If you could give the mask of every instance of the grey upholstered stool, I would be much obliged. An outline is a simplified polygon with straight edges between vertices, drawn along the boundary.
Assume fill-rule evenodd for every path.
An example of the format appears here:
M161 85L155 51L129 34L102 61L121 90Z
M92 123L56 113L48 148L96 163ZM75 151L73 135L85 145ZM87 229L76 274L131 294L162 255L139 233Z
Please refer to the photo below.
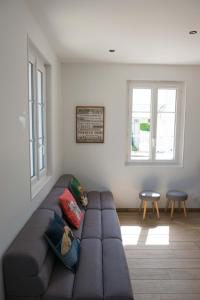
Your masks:
M141 199L140 212L142 207L143 207L143 220L144 220L146 216L147 204L149 202L151 202L153 210L153 212L155 207L156 211L158 220L160 216L159 214L158 201L160 198L160 194L156 192L150 190L146 190L139 193L139 198Z
M174 207L175 207L175 203L178 202L179 207L179 211L182 203L183 211L186 218L186 208L185 201L186 201L188 197L187 193L186 193L182 191L171 190L167 192L166 197L167 199L166 212L169 207L171 204L171 218L173 217Z

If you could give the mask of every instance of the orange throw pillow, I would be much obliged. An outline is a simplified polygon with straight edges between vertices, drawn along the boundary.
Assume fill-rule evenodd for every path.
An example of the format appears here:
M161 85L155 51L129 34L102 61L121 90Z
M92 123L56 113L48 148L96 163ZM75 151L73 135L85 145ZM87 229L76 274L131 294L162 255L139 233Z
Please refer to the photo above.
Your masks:
M83 217L83 213L78 206L73 196L69 190L67 189L65 189L63 194L59 196L59 202L62 209L63 213L66 218L74 227L78 229L80 226L81 221Z

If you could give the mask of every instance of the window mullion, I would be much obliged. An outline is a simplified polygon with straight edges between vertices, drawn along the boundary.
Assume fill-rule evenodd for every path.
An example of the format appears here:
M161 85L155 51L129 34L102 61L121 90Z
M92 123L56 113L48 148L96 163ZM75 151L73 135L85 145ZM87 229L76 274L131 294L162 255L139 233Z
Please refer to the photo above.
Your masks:
M151 137L152 143L151 154L151 158L153 162L155 159L156 145L156 141L157 123L157 96L158 94L157 89L155 86L152 90L152 126Z

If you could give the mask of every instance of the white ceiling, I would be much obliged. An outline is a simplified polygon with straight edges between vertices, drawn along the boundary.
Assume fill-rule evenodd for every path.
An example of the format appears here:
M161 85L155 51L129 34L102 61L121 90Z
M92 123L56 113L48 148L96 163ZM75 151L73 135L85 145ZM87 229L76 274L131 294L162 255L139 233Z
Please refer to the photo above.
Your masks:
M26 0L31 10L54 46L58 55L63 62L105 62L128 63L173 64L200 64L200 4L200 0ZM199 33L195 35L189 35L189 30L197 30ZM107 51L114 48L116 52L112 54Z

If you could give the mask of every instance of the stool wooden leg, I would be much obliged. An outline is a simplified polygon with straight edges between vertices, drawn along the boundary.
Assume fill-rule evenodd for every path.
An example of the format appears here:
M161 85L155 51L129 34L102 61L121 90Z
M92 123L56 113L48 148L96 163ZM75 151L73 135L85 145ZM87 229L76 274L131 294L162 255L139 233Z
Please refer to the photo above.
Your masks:
M155 206L155 202L153 200L152 204L152 208L154 214Z
M178 201L178 207L180 213L181 210L181 200Z
M154 201L155 208L156 210L158 220L160 217L158 205L157 201Z
M168 198L167 201L165 210L167 213L167 211L169 207L170 201Z
M139 212L141 212L141 210L143 207L143 200L141 200L140 207L139 208Z
M186 217L187 216L186 209L185 201L183 201L183 206L184 216Z
M173 200L171 200L171 218L173 218L174 209L175 201Z
M145 199L143 202L143 220L144 220L146 216L147 202Z

